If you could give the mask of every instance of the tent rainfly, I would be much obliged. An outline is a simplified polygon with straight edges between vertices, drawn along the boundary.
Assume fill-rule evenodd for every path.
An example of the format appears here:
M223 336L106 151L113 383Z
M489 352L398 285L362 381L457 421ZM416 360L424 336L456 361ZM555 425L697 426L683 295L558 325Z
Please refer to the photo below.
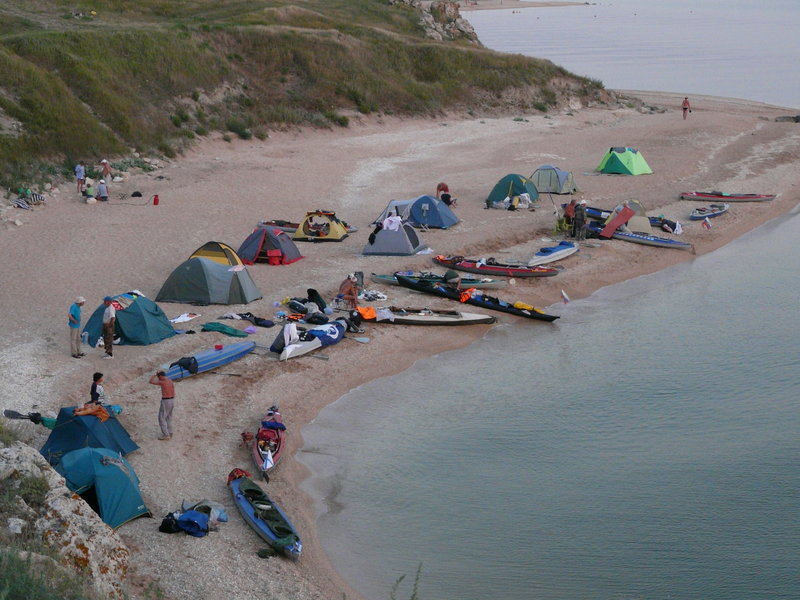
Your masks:
M189 259L177 267L166 280L155 299L160 302L173 302L202 305L215 304L246 304L262 297L261 293L252 280L244 264L230 266L217 262L209 258L194 257Z
M237 253L228 245L224 243L213 241L209 241L191 254L189 258L205 258L210 259L220 264L232 266L244 264Z
M538 199L539 195L536 187L531 180L518 174L508 174L499 180L495 185L491 191L485 202L487 208L491 208L502 207L506 198L512 199L523 194L528 194L530 201L534 201Z
M111 297L116 310L115 339L119 337L119 342L114 342L124 345L150 345L175 335L172 325L162 310L155 302L136 292L131 292ZM102 303L91 315L83 330L88 336L88 344L93 348L102 337L102 318L105 307Z
M372 224L377 224L382 222L391 214L398 216L404 221L415 227L424 229L429 228L447 229L460 221L451 208L439 199L429 195L423 195L410 200L392 200Z
M290 264L303 258L294 242L286 233L278 229L266 226L259 226L250 234L236 252L245 264L250 265L260 262L265 262L271 265L279 265Z
M427 249L427 245L421 240L413 227L406 223L402 223L395 229L382 228L374 232L370 236L370 241L362 251L362 255L413 255L423 250Z
M106 524L114 529L135 518L151 514L143 501L139 488L139 480L129 462L118 453L108 449L87 447L67 452L56 467L56 471L64 477L68 488L81 496Z
M637 150L629 147L611 147L605 155L596 169L596 171L607 174L618 174L631 175L652 174L653 172L641 153Z
M571 172L565 171L551 165L542 165L536 169L530 178L539 193L566 194L572 194L579 191Z

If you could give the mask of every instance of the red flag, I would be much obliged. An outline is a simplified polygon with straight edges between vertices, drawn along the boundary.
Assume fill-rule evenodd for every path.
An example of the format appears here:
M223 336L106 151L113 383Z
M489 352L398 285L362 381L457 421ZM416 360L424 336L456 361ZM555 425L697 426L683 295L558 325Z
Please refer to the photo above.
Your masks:
M703 221L702 224L703 228L707 230L710 230L711 228L711 224L707 216Z

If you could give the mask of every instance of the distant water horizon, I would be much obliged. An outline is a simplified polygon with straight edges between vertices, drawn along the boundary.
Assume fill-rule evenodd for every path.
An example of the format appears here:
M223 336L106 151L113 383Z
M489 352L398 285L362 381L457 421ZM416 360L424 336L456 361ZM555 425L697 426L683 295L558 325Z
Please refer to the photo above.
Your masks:
M642 2L638 0L615 0L584 5L498 10L464 11L461 15L470 22L484 45L495 50L548 59L576 74L602 81L606 88L671 92L687 95L705 95L752 100L799 110L800 106L800 79L797 75L797 59L800 55L800 3L795 0L701 0L667 0L659 2Z

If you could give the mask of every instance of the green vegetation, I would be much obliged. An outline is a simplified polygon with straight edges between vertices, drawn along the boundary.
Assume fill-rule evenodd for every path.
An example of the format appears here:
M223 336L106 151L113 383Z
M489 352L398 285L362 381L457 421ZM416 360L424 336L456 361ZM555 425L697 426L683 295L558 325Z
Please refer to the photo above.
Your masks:
M76 161L128 154L130 148L174 157L195 138L213 131L228 132L244 139L266 136L267 129L302 125L347 127L347 110L364 114L437 115L446 110L507 109L511 98L527 97L526 107L544 111L556 105L562 91L589 98L602 90L601 82L572 75L549 61L496 53L462 40L435 42L425 37L417 12L407 5L391 5L385 0L305 0L301 5L288 0L33 0L5 0L0 7L0 185L30 187L66 172Z

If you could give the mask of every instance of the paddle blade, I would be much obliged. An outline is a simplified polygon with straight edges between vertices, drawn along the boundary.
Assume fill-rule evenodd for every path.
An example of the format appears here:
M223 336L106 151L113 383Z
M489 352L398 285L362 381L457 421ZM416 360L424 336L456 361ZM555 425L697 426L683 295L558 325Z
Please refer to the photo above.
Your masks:
M352 339L360 343L368 343L370 342L370 338L368 337L356 337L354 338L350 338L348 339Z
M10 419L24 420L28 420L29 416L10 409L5 409L3 412L4 417Z

